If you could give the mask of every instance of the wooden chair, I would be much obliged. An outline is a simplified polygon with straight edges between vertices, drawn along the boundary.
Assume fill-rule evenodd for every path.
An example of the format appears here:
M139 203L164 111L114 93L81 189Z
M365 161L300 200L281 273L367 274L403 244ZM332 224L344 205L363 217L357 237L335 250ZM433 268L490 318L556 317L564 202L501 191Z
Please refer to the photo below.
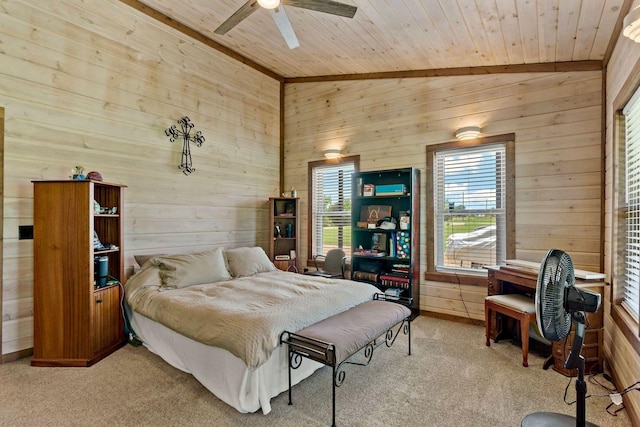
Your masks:
M499 294L485 297L485 304L486 342L486 346L490 346L490 338L492 317L494 313L499 313L514 319L519 322L523 359L522 365L528 368L529 335L530 323L536 321L535 305L533 297L522 294ZM498 331L496 331L496 336L494 342L498 342Z

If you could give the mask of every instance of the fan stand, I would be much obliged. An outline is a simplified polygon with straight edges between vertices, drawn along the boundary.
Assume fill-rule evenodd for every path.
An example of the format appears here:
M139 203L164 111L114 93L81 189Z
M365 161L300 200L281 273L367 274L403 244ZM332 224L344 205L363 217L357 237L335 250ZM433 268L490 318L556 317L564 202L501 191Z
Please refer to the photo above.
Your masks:
M577 369L578 377L575 384L576 394L576 417L563 414L547 412L539 412L527 415L523 420L521 424L522 427L598 427L597 425L586 421L586 394L587 386L584 380L585 360L580 353L582 345L584 333L584 323L576 322L576 333L571 351L564 366L569 369Z

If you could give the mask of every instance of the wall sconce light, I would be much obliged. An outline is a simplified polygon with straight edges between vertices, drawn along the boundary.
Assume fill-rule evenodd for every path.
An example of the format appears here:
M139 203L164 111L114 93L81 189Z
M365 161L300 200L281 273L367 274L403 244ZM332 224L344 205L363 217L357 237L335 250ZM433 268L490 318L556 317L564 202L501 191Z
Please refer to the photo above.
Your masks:
M637 43L640 43L640 4L634 8L624 17L623 22L623 35Z
M480 134L480 127L478 126L466 126L468 127L463 127L458 129L455 134L457 139L460 140L464 140L473 139L477 138Z
M324 151L324 157L328 159L336 159L340 157L341 157L341 150L339 149L328 149Z

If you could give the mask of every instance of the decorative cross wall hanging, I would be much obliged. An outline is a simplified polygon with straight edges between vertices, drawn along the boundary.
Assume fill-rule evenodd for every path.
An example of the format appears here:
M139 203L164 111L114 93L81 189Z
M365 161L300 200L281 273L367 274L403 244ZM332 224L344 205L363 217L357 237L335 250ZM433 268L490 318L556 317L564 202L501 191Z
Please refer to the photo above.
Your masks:
M188 175L196 170L192 165L192 160L189 142L194 142L199 148L205 141L205 139L201 132L202 131L197 131L194 136L190 136L190 131L193 129L194 125L187 116L185 116L176 122L182 127L179 131L175 125L165 130L165 134L170 137L170 141L172 143L180 137L183 137L183 144L181 162L178 169L182 169L183 174Z

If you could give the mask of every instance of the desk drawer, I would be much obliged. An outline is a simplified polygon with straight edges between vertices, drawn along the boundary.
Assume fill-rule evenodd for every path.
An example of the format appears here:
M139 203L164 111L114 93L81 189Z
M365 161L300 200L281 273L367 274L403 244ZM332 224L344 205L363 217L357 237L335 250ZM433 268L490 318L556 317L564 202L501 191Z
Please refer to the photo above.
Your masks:
M581 354L585 359L585 375L602 372L603 365L602 360L602 346L603 328L597 329L586 329ZM576 334L572 331L566 340L554 342L552 346L552 353L554 360L554 370L561 373L566 376L576 377L578 370L569 370L564 367L565 360L569 356L575 335Z

